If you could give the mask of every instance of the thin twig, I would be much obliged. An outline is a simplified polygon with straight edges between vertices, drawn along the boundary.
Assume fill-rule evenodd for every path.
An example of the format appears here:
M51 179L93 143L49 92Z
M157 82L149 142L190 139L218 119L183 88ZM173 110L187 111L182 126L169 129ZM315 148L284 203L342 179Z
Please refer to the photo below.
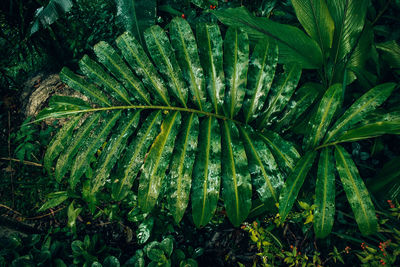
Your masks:
M11 211L16 214L20 216L17 217L18 220L26 221L24 220L35 220L43 218L48 216L53 215L58 212L66 208L66 206L61 207L58 209L54 211L52 211L46 214L32 217L26 217L24 216L19 212L3 204L0 204L0 208L4 208Z
M23 164L28 165L39 167L43 167L43 165L35 162L27 161L23 160L22 162L21 160L9 157L10 158L1 157L0 160L10 161L11 163L11 161L23 163Z

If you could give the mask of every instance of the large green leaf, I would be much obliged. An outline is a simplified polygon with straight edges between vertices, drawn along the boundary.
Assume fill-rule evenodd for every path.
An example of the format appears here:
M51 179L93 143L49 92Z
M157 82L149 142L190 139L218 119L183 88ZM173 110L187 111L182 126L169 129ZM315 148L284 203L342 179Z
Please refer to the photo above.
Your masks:
M177 223L181 220L188 204L192 179L192 173L197 147L199 128L199 121L198 116L193 113L187 116L182 124L181 130L176 142L176 144L170 166L170 171L166 183L169 208L174 218Z
M222 107L224 99L225 87L225 76L223 70L223 66L222 39L219 27L213 24L208 24L202 23L197 25L196 32L197 41L199 48L200 60L203 67L206 78L207 89L208 95L211 100L214 112L218 114L222 112Z
M275 40L279 47L279 62L284 63L299 63L303 68L310 69L320 68L322 61L322 53L317 43L297 28L292 26L277 23L265 18L259 18L254 16L244 7L237 8L231 8L218 10L213 12L222 23L232 27L240 27L245 31L246 31L250 38L258 40L268 36Z
M306 151L317 146L323 138L331 122L336 111L339 107L342 102L342 84L335 84L328 89L325 93L321 100L317 111L311 119L308 125L308 134L304 138L303 146Z
M198 151L193 171L192 198L191 196L193 221L197 227L200 227L206 225L214 214L216 208L219 195L221 176L221 164L220 160L221 156L221 137L217 119L210 117L203 119L200 125Z
M300 190L309 171L313 164L316 155L316 151L310 151L305 154L297 163L295 167L286 180L281 192L279 199L279 213L281 221L284 221L287 216L292 208L295 201Z
M155 96L155 100L165 105L170 105L169 100L167 89L163 82L159 76L155 68L148 57L143 48L133 36L127 32L126 32L120 36L116 39L116 43L121 52L123 56L130 66L142 79L144 86L152 92Z
M90 168L91 159L95 153L101 146L105 142L108 135L109 134L121 115L122 110L112 113L105 117L103 121L98 126L90 136L83 142L83 146L80 148L79 152L76 157L73 165L71 169L70 182L71 187L74 188L77 183L82 175Z
M366 13L368 5L368 0L330 0L326 2L335 25L335 29L331 53L331 57L333 60L333 64L331 74L331 78L334 78L336 74L340 75L340 69L337 65L343 62L356 46L359 38L364 26ZM341 80L335 80L332 82L341 82Z
M330 14L327 6L325 0L291 0L296 13L296 15L303 27L309 35L311 37L318 43L321 48L322 52L325 53L331 48L332 44L335 25L333 20Z
M55 95L50 98L49 103L49 107L45 108L39 112L36 118L37 120L41 120L49 118L62 117L79 113L86 110L90 110L90 105L82 99L73 97L65 96L61 96Z
M225 95L225 114L231 118L235 116L241 108L245 94L245 90L247 82L248 61L249 57L249 46L248 37L246 33L237 28L229 28L226 33L224 43L224 69L227 89Z
M275 74L275 70L278 59L278 47L273 39L266 37L258 42L254 49L250 62L247 88L245 99L243 105L243 110L246 124L255 119L256 117L262 109L272 83Z
M60 156L57 161L55 169L55 177L58 182L60 182L64 176L72 166L74 158L79 149L83 144L93 128L96 126L101 115L101 113L96 113L88 118L79 128L73 137L71 143L66 148Z
M250 127L239 127L241 137L242 138L248 161L248 168L252 178L254 186L262 202L273 201L274 203L278 203L279 191L283 184L283 178L278 168L274 158L267 146L262 140L262 139L253 132Z
M327 236L331 231L334 222L335 206L335 167L333 155L331 148L325 148L321 151L318 165L318 169L315 193L316 195L316 201L315 199L316 207L314 217L314 228L315 234L317 238L323 238Z
M247 167L247 159L243 144L239 137L239 133L237 128L234 123L224 120L221 124L222 148L221 162L222 164L222 194L224 201L226 210L228 217L234 226L239 226L242 221L246 218L249 213L251 206L251 200L252 190L249 171Z
M171 21L170 28L171 43L175 50L179 64L183 73L183 76L189 86L190 91L193 98L192 101L198 109L208 111L212 108L206 97L205 80L202 67L201 66L196 41L190 26L187 21L181 18L175 18Z
M395 88L397 84L391 83L386 83L377 86L373 88L363 95L352 104L346 111L336 122L328 132L324 141L324 143L328 143L330 140L334 141L337 135L345 131L355 124L362 120L368 113L368 112L372 111L386 100Z
M143 46L144 44L143 33L145 29L155 24L156 14L157 0L115 0L117 7L117 17L120 23L123 24L124 28L135 36L139 41Z
M367 235L375 233L377 230L377 220L372 202L367 189L359 174L356 166L351 158L351 156L342 146L336 146L335 153L336 164L340 179L341 179L345 193L355 216L356 221L360 230L363 235Z
M126 197L126 196L131 189L133 182L137 175L143 163L147 151L159 132L159 127L161 123L161 111L153 112L148 116L138 132L136 133L136 137L127 148L124 156L119 166L116 178L112 186L112 198L117 201L119 201Z
M181 116L179 112L173 112L168 115L161 125L161 131L152 145L145 161L142 173L139 180L138 199L139 206L143 212L147 212L151 211L156 203L158 197L161 190L162 181L164 178L166 170L172 154L176 136L178 132L181 119Z
M118 127L112 135L106 145L97 161L96 170L91 181L91 194L95 194L104 184L117 160L124 150L129 137L132 135L139 121L140 115L140 111L133 112L128 110L128 115L125 116L118 121Z
M261 128L265 128L270 125L276 120L280 113L285 107L289 101L293 94L296 88L300 78L301 74L301 70L298 64L294 64L287 67L284 74L281 75L277 83L272 85L271 91L267 103L266 110L262 114L260 119L258 122L258 126Z
M147 29L144 34L145 39L147 47L151 56L153 60L157 65L159 70L163 75L168 84L168 88L171 89L171 93L178 101L183 107L187 107L186 101L187 103L188 94L186 86L182 76L181 70L175 57L175 55L170 43L168 37L165 32L161 27L155 25Z

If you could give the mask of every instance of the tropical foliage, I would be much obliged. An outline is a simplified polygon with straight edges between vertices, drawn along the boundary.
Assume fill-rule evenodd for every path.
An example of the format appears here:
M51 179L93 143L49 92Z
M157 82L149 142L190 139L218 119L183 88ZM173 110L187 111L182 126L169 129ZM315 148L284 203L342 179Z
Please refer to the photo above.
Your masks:
M346 36L332 37L343 25L335 25L329 14L340 11L340 5L311 7L301 2L294 2L295 12L318 11L314 18L300 19L310 37L293 27L254 17L243 8L223 10L215 13L223 22L229 24L247 23L246 32L235 26L228 29L223 40L218 26L214 24L200 24L196 29L196 39L187 21L181 18L174 18L169 25L170 39L160 26L148 27L143 36L150 59L137 39L127 32L116 39L119 52L105 42L98 43L93 49L101 65L85 55L79 63L84 78L64 68L60 75L62 80L73 88L90 97L91 103L64 97L53 97L49 107L41 112L38 119L71 115L76 115L54 138L45 156L45 164L50 172L52 163L56 158L55 177L58 182L68 173L71 189L82 183L84 197L94 208L98 194L106 183L112 183L112 198L122 200L133 186L137 190L139 207L145 213L151 212L159 199L166 198L170 210L176 221L180 221L188 205L190 191L193 221L199 227L207 224L215 212L220 192L230 221L237 226L248 216L252 205L252 187L264 203L279 203L279 213L283 221L290 211L304 182L318 154L319 158L316 186L316 200L315 229L317 237L324 237L331 232L335 210L335 176L337 171L362 234L372 234L378 229L372 202L350 154L339 143L368 138L387 133L385 125L398 121L398 112L384 114L385 118L373 116L374 125L356 125L384 102L395 88L395 84L389 83L376 86L357 99L351 106L342 112L344 88L347 83L337 84L337 67L343 73L343 67L335 60L333 70L325 73L328 78L324 85L333 84L324 92L324 86L308 83L296 90L302 68L318 68L333 54L341 60L356 48L354 43L348 43L354 29L350 27ZM281 133L287 131L293 123L318 99L305 131L302 150L283 138ZM259 41L250 55L248 34ZM285 63L283 73L276 71L278 62ZM350 11L334 16L349 16L352 20ZM239 15L242 21L228 19ZM81 113L90 113L82 119Z

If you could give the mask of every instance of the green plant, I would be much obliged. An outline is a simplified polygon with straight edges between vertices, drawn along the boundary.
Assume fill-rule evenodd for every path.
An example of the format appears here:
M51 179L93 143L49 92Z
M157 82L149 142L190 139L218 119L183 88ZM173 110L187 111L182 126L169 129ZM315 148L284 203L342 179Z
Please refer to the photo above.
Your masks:
M218 26L211 24L200 24L196 30L197 43L187 21L176 17L169 25L171 44L166 34L158 25L145 30L144 39L155 67L136 39L126 32L115 41L123 57L109 44L101 42L94 47L98 59L108 71L87 56L80 61L80 67L87 80L64 68L60 75L63 81L91 98L93 106L81 100L64 97L54 97L49 107L41 112L38 119L78 114L60 130L47 151L44 162L50 173L52 162L58 157L55 169L56 180L61 182L66 173L70 173L69 185L73 190L80 182L84 185L82 195L93 211L100 191L106 184L111 184L111 196L116 201L123 199L133 186L137 188L139 208L145 213L150 212L161 196L166 196L169 209L177 222L181 220L188 203L190 189L194 224L202 226L209 222L216 208L221 184L224 203L228 218L236 227L246 218L251 208L252 185L263 202L279 202L279 211L282 221L286 218L317 156L320 158L317 170L315 229L318 237L323 237L330 233L333 224L335 191L334 183L336 168L362 234L375 233L377 226L374 209L367 190L350 155L340 143L369 138L388 133L398 133L399 115L397 111L375 114L371 113L385 101L396 87L394 83L381 84L366 92L342 113L346 82L339 84L334 82L345 80L337 75L343 67L341 61L334 61L331 76L323 81L325 88L310 82L296 90L302 69L291 61L297 61L304 68L318 68L328 56L328 47L332 46L341 59L352 56L343 50L350 36L339 36L338 43L332 45L333 23L305 25L314 41L296 28L253 17L242 8L216 12L224 23L233 23L227 17L240 17L246 21L250 36L259 39L249 60L249 45L247 33L237 28L228 28L223 42ZM290 129L299 118L318 98L318 102L305 118L309 127L304 132L303 157L295 146L281 137L276 131ZM274 79L278 59L286 64L278 79ZM82 118L81 113L90 113L78 130L73 131ZM339 11L338 6L332 5L328 12ZM327 15L328 9L323 4L320 11ZM356 20L354 13L348 12L349 20ZM352 50L357 50L357 43L350 41ZM279 197L285 174L287 179ZM135 182L136 175L140 177L139 182ZM319 37L316 32L327 34Z

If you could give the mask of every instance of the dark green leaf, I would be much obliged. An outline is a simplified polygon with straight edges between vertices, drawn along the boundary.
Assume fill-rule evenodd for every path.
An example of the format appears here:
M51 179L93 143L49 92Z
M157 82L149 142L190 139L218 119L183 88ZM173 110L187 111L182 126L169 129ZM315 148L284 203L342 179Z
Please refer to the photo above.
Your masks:
M55 178L59 183L64 176L71 167L74 161L76 153L78 152L78 150L83 144L87 138L94 127L96 126L101 115L101 113L96 113L88 118L84 123L77 131L73 137L72 141L66 149L60 156L57 161L55 171Z
M181 220L188 204L190 191L192 180L192 171L197 147L199 128L199 121L197 115L192 113L187 116L182 124L176 143L171 163L169 168L170 170L166 186L168 191L167 195L169 208L177 224Z
M78 115L78 116L71 118L57 133L53 138L49 145L48 146L43 160L44 164L44 166L49 173L51 173L51 166L54 160L64 149L70 142L69 141L72 136L72 133L75 128L79 122L81 118L81 115Z
M105 89L109 94L119 101L124 102L130 105L132 104L125 88L112 77L97 63L91 59L86 55L79 61L79 65L82 72L94 82L98 85Z
M220 131L217 120L212 117L205 117L200 124L199 143L198 150L192 176L193 178L191 199L193 220L196 226L199 227L206 225L214 214L216 208L219 195L221 172L221 142Z
M318 165L318 169L315 193L316 195L316 201L315 199L316 207L314 217L314 228L315 234L317 238L324 238L331 232L334 220L335 208L335 167L333 155L331 148L325 148L321 151Z
M130 66L142 79L144 86L148 89L155 95L155 99L160 102L164 104L169 106L169 99L167 89L147 55L144 51L142 47L138 42L132 35L126 32L120 36L116 39L116 43L122 54Z
M309 171L313 164L316 154L313 150L305 154L297 163L295 167L286 180L281 192L279 199L279 213L281 221L284 221L287 216L292 208L295 201L300 190Z
M48 200L42 205L38 211L39 212L52 208L59 205L65 201L67 198L68 200L68 195L66 191L59 191L61 192L56 192L52 193L48 196Z
M294 93L300 78L301 74L301 70L298 65L294 64L287 67L285 73L280 76L278 82L272 85L271 91L267 100L266 106L266 110L260 115L260 119L258 122L258 127L263 128L272 125L273 122L277 120L278 115L285 107Z
M400 47L395 40L394 40L386 42L377 44L376 43L376 48L381 52L384 60L389 63L390 67L395 68L400 68Z
M175 55L170 43L168 37L163 29L156 25L147 29L144 34L145 39L147 47L152 58L158 69L163 75L173 96L178 100L181 106L187 107L187 102L188 94L186 86L182 76L181 70L175 57Z
M252 191L250 174L247 165L247 159L243 144L239 137L239 133L237 128L234 123L225 120L221 122L222 150L221 160L222 170L222 194L228 218L234 226L238 226L242 223L249 213L251 206L251 199Z
M256 118L262 110L273 80L278 59L278 47L273 39L267 37L259 41L254 49L250 62L248 77L248 82L246 94L243 106L244 115L246 124L250 122Z
M346 111L336 122L328 132L324 141L324 143L328 143L330 140L334 141L336 136L341 133L348 129L353 125L364 119L368 112L372 111L386 100L395 88L397 84L391 83L386 83L377 86L373 88L366 93L354 102Z
M241 137L242 138L248 161L248 168L252 178L253 183L260 198L263 202L272 201L277 204L278 202L279 191L283 184L283 178L277 166L274 158L267 146L262 140L262 139L253 132L250 127L239 127Z
M307 33L318 43L324 54L331 48L332 44L335 25L327 6L325 0L291 0L296 13L298 19Z
M267 144L274 156L277 162L279 167L287 174L291 173L295 166L297 161L300 157L299 153L293 144L285 140L275 133L270 131L263 131L263 133L259 135L263 141Z
M210 101L211 100L214 112L218 114L222 113L222 107L224 99L225 87L225 78L223 68L222 39L221 34L218 26L213 24L206 24L202 23L197 25L196 32L197 41L199 49L200 59L205 74L207 85L207 90Z
M108 43L102 41L97 44L93 48L96 55L99 61L122 83L125 88L129 90L135 98L140 102L145 104L150 105L150 97L148 93L145 89L143 85L140 81L132 72L119 55Z
M138 194L138 202L141 209L145 212L151 211L155 205L161 190L162 182L164 178L166 169L167 169L174 146L176 136L178 132L181 120L181 116L179 112L173 112L168 115L161 125L161 131L152 145L145 160L143 170L140 176Z
M123 24L124 28L135 36L139 41L144 46L143 33L146 28L151 26L155 24L156 14L157 0L115 0L117 7L117 18L121 24Z
M304 150L308 150L316 147L320 142L323 138L334 116L336 111L339 107L342 102L342 84L335 84L328 89L325 93L320 102L316 113L312 117L308 124L308 134L304 136L303 146Z
M71 169L70 182L71 187L74 188L80 178L90 166L90 162L89 160L101 146L104 142L119 118L121 114L121 110L116 112L112 113L104 119L104 121L94 130L93 134L88 137L83 143L83 145L80 149L80 151L76 157L73 165Z
M224 69L227 89L225 93L225 99L224 103L225 107L225 114L231 118L232 118L237 114L241 107L245 94L245 90L247 82L247 78L249 55L249 43L247 34L238 28L229 28L226 33L224 41Z
M95 194L104 184L117 160L124 150L129 137L131 136L136 128L139 121L140 115L140 111L132 112L128 111L128 115L124 116L118 122L118 127L112 135L108 140L107 144L104 149L103 149L95 167L96 169L93 177L91 180L91 194Z
M317 43L297 28L292 26L277 23L265 18L259 18L254 16L244 7L240 7L238 8L231 8L218 10L213 12L222 23L232 27L240 27L245 31L246 31L250 38L258 40L263 38L267 35L276 41L279 47L279 62L287 64L288 63L299 63L303 68L310 69L314 69L319 68L322 64L322 53Z
M101 106L111 106L111 102L109 100L101 91L101 90L92 84L88 83L86 80L79 76L75 74L69 69L65 66L60 73L60 79L69 86L79 92L87 96L95 103L100 105Z
M128 147L118 169L116 178L112 186L112 196L114 200L119 201L126 197L132 186L133 182L137 175L142 165L149 147L159 132L159 127L161 123L162 115L161 111L151 113L142 125L139 131L137 132L136 137Z
M199 110L210 111L211 107L210 103L206 101L206 97L205 80L202 67L201 66L196 42L191 28L187 21L181 18L176 17L171 21L170 28L170 35L172 46L174 47L177 57L177 59L183 73L183 76L189 86L192 97L192 101Z
M345 193L355 216L356 221L360 230L363 235L367 235L375 233L377 230L378 225L374 207L366 187L358 172L357 168L354 163L349 153L341 146L336 146L335 155L336 163L340 179L341 179Z

